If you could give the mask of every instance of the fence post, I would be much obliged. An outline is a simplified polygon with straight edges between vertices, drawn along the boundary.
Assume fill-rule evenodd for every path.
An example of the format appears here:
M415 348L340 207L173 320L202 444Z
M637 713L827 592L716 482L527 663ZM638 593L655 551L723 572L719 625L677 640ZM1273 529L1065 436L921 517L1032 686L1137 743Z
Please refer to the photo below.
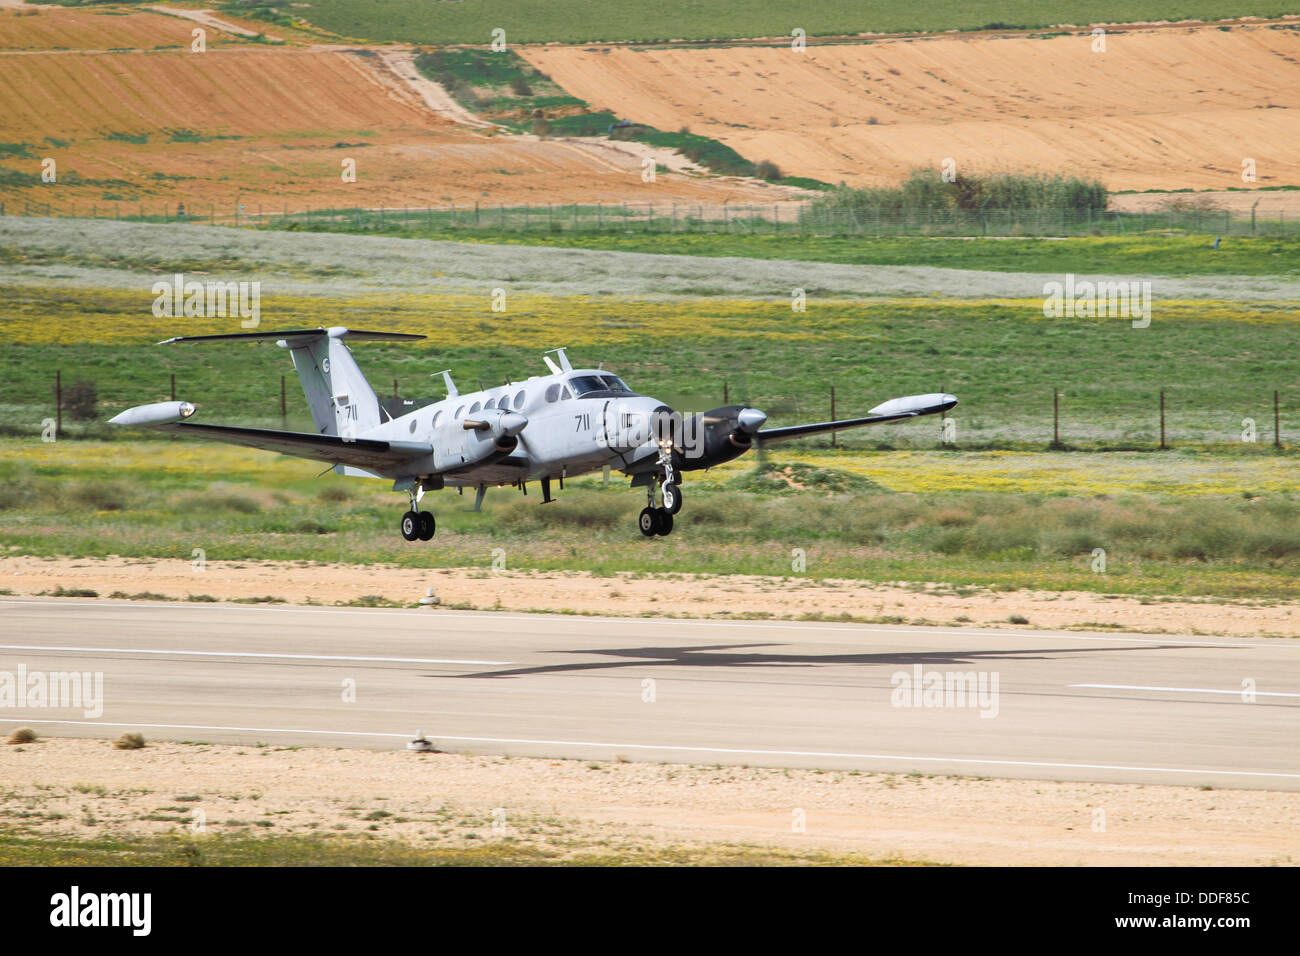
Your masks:
M398 379L394 377L393 386L393 397L396 398L400 397L399 392Z
M724 380L724 405L729 404L729 399L728 384L726 380Z
M836 411L835 388L832 384L830 388L830 413L832 421L836 420ZM831 430L831 448L837 447L836 430Z
M944 431L945 413L942 409L939 414L939 433L940 445L944 444ZM944 384L941 382L939 391L942 395L946 390Z
M1165 390L1161 388L1160 393L1160 449L1163 450L1167 448L1166 439L1165 400Z

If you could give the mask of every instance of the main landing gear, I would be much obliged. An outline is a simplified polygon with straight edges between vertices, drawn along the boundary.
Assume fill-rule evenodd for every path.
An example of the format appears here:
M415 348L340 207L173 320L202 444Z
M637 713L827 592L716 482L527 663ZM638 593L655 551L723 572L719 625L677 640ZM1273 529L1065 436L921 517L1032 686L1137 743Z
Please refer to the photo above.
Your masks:
M423 495L423 487L419 484L409 491L410 503L410 509L401 517L400 530L403 538L408 541L420 540L425 541L431 540L436 530L436 523L433 513L426 511L417 511L418 504Z
M641 511L638 518L638 527L645 537L664 536L670 534L673 528L675 514L679 512L682 506L682 493L676 481L676 474L671 461L670 447L661 450L660 460L664 470L660 489L661 507L655 507L655 481L647 487L648 506Z

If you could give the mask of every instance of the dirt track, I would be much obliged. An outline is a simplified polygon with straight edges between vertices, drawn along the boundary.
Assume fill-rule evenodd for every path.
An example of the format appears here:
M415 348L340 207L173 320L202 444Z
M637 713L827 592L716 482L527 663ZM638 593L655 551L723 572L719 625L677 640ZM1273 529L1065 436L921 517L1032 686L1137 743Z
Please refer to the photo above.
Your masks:
M1009 616L1020 615L1039 628L1119 629L1180 634L1300 636L1300 614L1294 604L1229 604L1176 600L1143 603L1142 599L1083 592L990 591L980 588L906 587L847 580L802 580L739 575L593 575L583 572L490 571L483 568L420 569L302 563L209 561L201 574L186 560L43 558L13 556L0 558L0 588L25 597L60 588L95 590L99 595L151 593L180 601L197 594L228 601L276 597L292 603L344 604L370 598L411 606L431 587L444 604L482 609L566 611L600 615L672 614L714 618L840 616L896 622L1008 627ZM433 609L411 612L437 614Z
M1035 170L1096 176L1112 189L1207 188L1241 186L1242 159L1255 159L1259 185L1300 184L1300 29L1241 25L1230 30L1203 26L1110 33L1105 52L1094 52L1089 34L1049 38L968 36L919 39L894 38L856 45L815 46L796 54L788 46L637 50L621 47L528 47L522 55L575 96L666 130L686 125L694 132L720 139L748 158L774 160L784 172L857 185L895 184L914 165L936 169L950 156L960 172Z

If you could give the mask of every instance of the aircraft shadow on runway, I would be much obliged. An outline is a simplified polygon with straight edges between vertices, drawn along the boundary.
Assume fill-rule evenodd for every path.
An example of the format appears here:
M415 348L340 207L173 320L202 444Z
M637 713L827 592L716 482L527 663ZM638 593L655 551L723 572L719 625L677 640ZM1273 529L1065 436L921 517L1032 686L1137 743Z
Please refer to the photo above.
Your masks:
M495 678L644 666L741 668L759 666L815 667L829 665L891 666L968 666L990 661L1047 660L1067 655L1166 649L1187 650L1185 645L1146 644L1142 645L1010 650L936 651L896 653L804 654L749 650L785 646L778 644L756 643L692 646L565 650L548 651L543 653L589 656L597 655L615 660L577 661L453 675L459 678ZM450 675L425 675L436 678Z

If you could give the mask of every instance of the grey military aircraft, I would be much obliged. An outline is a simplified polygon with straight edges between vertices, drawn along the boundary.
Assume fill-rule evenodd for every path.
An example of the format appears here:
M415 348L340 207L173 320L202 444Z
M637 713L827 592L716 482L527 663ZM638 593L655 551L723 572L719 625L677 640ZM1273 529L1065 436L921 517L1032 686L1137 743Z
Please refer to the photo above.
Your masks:
M563 347L542 356L550 374L461 394L449 371L442 371L447 397L405 411L401 400L381 401L364 376L345 340L410 342L425 335L333 328L174 337L160 344L224 341L271 340L289 351L317 431L308 433L191 422L197 406L184 400L131 407L110 420L115 425L175 430L184 434L329 463L337 474L389 480L409 497L409 510L401 517L400 531L407 541L432 539L436 526L432 512L418 509L425 492L451 487L476 489L475 510L479 510L488 486L514 486L526 494L528 481L539 482L544 503L552 501L552 483L608 467L630 477L632 487L644 487L648 502L637 521L644 536L668 535L682 506L682 474L728 462L761 443L945 412L958 404L953 394L937 393L892 399L871 409L865 417L765 429L767 414L756 408L735 404L684 417L658 400L634 392L619 376L600 368L573 369Z

